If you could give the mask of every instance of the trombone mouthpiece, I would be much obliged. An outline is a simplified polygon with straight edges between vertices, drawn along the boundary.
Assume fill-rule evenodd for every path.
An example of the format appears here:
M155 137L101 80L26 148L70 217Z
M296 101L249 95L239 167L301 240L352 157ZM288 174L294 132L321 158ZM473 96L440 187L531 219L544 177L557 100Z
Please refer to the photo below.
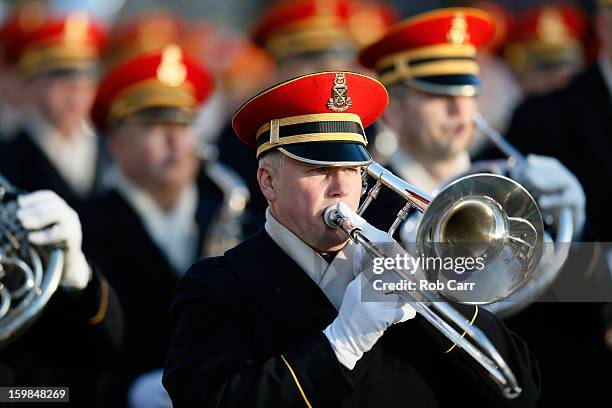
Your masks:
M327 208L324 212L323 217L325 224L329 227L333 229L339 229L339 225L335 222L339 218L339 214L336 205L333 205L328 207Z

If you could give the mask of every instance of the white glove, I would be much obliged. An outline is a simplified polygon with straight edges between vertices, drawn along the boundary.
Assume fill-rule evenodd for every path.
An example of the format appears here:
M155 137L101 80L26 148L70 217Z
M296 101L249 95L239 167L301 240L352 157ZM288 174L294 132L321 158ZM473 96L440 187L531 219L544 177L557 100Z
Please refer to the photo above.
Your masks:
M172 408L172 403L170 398L162 383L163 369L157 369L141 375L132 382L128 391L128 404L130 408Z
M395 294L388 295L375 291L371 283L367 279L365 273L361 272L348 284L343 297L338 316L323 332L329 341L340 363L349 369L353 369L364 353L370 350L388 327L395 323L401 322L415 317L416 312L410 305L403 301ZM373 227L353 211L344 202L339 202L336 207L350 219L352 224L361 228L373 243L390 245L396 243L388 234ZM363 266L360 257L369 256L360 247L353 258L354 270Z
M416 312L407 302L400 301L396 294L386 295L390 298L388 302L362 301L362 285L365 293L371 285L360 275L349 284L344 295L338 316L323 332L329 341L340 363L350 370L354 368L357 362L364 354L372 348L387 328L393 324L411 319L416 316Z
M18 196L19 209L16 214L25 229L33 231L28 234L29 241L36 245L50 245L65 244L65 261L63 273L60 285L66 288L85 289L91 277L91 270L81 250L82 238L81 225L77 213L67 205L65 201L52 191L44 190Z
M586 199L583 189L579 181L568 169L555 158L546 156L528 155L526 166L519 166L511 171L512 178L522 184L536 196L541 211L551 213L563 207L567 206L572 209L574 226L574 231L578 232L582 230L586 217L585 213Z

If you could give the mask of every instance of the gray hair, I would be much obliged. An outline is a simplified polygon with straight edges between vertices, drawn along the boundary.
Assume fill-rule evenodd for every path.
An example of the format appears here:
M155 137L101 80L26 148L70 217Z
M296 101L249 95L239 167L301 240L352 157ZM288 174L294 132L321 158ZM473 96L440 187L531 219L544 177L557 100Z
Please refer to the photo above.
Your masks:
M283 168L283 167L286 162L287 156L278 150L274 150L266 153L259 159L259 167L261 167L265 164L277 171Z

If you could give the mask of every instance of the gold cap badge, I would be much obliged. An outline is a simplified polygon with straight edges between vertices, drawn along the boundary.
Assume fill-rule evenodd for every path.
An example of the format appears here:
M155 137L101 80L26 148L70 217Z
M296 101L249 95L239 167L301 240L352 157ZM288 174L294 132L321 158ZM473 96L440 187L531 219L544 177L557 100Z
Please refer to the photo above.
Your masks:
M451 23L451 27L447 34L447 38L448 42L454 45L461 45L468 41L469 41L469 34L467 31L468 25L463 13L456 13Z
M348 89L346 81L345 73L335 73L334 85L332 89L332 97L328 101L327 107L331 110L338 112L342 112L348 109L352 104L351 98L348 95Z
M185 80L187 75L187 70L181 60L182 58L182 51L178 46L173 44L165 47L162 53L162 59L160 64L157 69L157 77L160 82L172 87L180 86Z

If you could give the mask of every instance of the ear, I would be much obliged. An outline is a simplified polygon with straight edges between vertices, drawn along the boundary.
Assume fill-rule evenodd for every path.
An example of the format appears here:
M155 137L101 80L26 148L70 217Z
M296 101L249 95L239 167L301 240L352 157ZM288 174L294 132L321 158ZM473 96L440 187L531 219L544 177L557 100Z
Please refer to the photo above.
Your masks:
M272 168L268 164L264 164L258 168L257 175L257 179L262 193L268 202L272 202L276 200L275 180L276 174Z
M394 94L392 97L390 94L389 102L387 108L383 114L382 118L384 123L393 131L396 132L399 130L402 116L402 104L400 95Z

